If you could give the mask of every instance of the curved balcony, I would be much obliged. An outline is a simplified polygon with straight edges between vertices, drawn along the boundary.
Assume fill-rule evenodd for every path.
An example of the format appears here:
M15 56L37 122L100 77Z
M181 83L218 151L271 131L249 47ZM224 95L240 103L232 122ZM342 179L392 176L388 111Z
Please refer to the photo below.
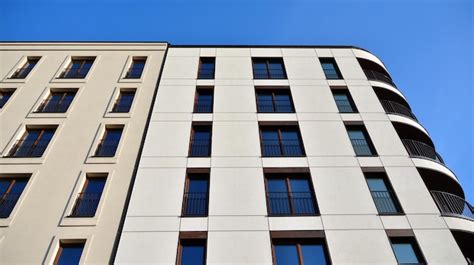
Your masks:
M381 72L373 70L370 70L364 69L364 72L368 80L372 80L379 81L389 84L395 87L397 87L391 78L385 74Z
M386 113L390 114L394 114L404 116L412 119L416 121L418 121L416 117L412 112L411 109L402 104L398 103L394 101L386 100L380 100L381 103Z
M433 147L429 145L419 141L408 139L402 139L402 141L410 157L421 158L428 159L439 163L445 165L443 160L441 156L437 153Z
M439 191L431 191L431 194L440 211L443 216L448 216L464 218L474 221L474 210L473 206L462 198L456 195L450 193Z

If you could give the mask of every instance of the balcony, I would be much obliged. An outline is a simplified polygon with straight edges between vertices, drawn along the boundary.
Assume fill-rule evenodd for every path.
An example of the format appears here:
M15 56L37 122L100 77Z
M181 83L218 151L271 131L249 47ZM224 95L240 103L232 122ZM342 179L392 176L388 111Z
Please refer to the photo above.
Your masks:
M192 157L209 157L211 152L211 140L201 140L195 139L191 141L191 147L190 154L188 154Z
M315 204L315 200L311 192L267 192L268 212L269 216L309 216L318 214Z
M298 140L262 140L262 152L264 157L297 157L304 156L304 153L301 142Z
M398 214L402 213L401 207L400 206L395 198L396 198L394 192L390 191L371 191L371 194L379 214Z
M49 140L18 140L10 151L8 155L10 157L41 157L43 154L49 143Z
M444 165L444 162L441 156L437 153L433 147L425 143L414 140L406 139L402 139L402 141L410 157L421 158L428 159L439 163Z
M431 194L440 211L443 216L449 216L465 218L474 221L474 208L471 204L466 201L461 197L450 193L439 191L431 191Z
M418 121L416 117L409 108L404 105L401 104L393 101L385 100L380 100L381 103L386 113L391 114L395 114L407 117L412 119L416 121Z
M70 217L91 217L95 216L96 211L101 197L101 193L79 193L79 194L76 200L75 205L71 214Z
M386 83L387 83L395 87L397 87L391 78L387 75L381 72L373 70L368 70L364 69L364 72L368 80L380 81Z
M206 192L185 192L183 202L183 211L182 215L186 217L198 217L207 216L208 214L208 193Z
M5 193L7 194L0 195L0 218L7 218L9 217L17 202L21 195L21 193Z
M72 101L72 99L59 99L61 100L54 99L48 98L50 99L45 99L40 105L37 111L35 112L46 113L65 113L69 107Z
M289 100L257 100L258 113L294 113L294 108L292 104Z

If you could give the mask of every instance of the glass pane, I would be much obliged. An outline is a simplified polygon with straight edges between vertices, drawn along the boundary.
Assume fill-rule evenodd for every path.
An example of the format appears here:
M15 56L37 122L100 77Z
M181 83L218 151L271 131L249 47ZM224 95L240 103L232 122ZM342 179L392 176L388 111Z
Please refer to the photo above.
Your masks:
M302 252L304 264L307 265L322 265L329 264L325 254L324 248L322 244L319 244L315 245L301 245Z
M204 265L205 263L205 247L202 245L184 245L183 247L182 245L182 250L181 265Z
M395 253L396 258L399 264L400 263L418 263L419 261L411 243L394 243L393 245L393 249Z
M349 130L348 132L350 139L357 140L365 140L365 136L363 132L360 130Z
M6 194L5 193L9 187L11 182L11 179L0 179L0 195Z
M275 251L276 265L298 265L299 263L297 249L296 245L275 245L274 247Z
M388 191L388 190L383 179L379 178L368 178L367 181L370 191Z
M267 179L267 188L268 192L280 192L287 193L288 191L285 179L281 178L283 179Z
M306 179L290 179L290 183L292 192L310 192L311 190L309 181Z
M21 179L16 179L15 183L12 188L11 187L10 193L15 194L21 194L23 191L28 181L28 180L24 178L19 178Z
M335 70L335 67L333 63L329 62L325 62L323 63L322 64L322 68L325 70L330 70L328 71Z
M314 205L313 195L311 191L310 184L307 179L290 179L291 191L291 197L293 206L293 210L295 214L308 215L316 213L315 204Z
M108 129L104 140L108 142L111 141L109 142L119 141L122 133L122 130L120 129Z
M303 154L303 152L298 131L290 130L283 131L282 129L281 133L282 137L282 143L284 154L284 155L289 156L299 156Z
M263 130L261 131L262 139L266 141L270 140L273 141L277 141L279 140L278 131L276 130Z
M106 181L106 179L102 178L88 178L88 182L87 186L85 190L86 193L90 193L101 194L105 185Z
M189 182L188 192L195 192L204 193L208 191L208 180L206 179L195 178L191 178L190 177Z
M283 214L287 215L291 213L290 203L285 179L267 179L267 191L269 206L270 207L269 212L271 214L281 215Z
M62 250L58 261L58 265L75 265L79 264L79 263L82 253L84 245L80 244L77 245L63 246L62 245Z
M210 140L211 136L211 135L210 131L203 129L196 129L194 132L194 140Z

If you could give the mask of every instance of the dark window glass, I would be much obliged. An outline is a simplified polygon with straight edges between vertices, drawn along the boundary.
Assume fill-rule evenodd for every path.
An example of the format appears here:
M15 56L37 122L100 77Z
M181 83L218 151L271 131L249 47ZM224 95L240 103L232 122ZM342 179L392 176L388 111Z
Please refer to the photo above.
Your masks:
M15 73L9 78L16 79L23 79L27 77L28 75L38 62L39 60L39 58L28 58L26 63L20 68L15 71Z
M49 143L54 135L55 129L27 129L27 130L20 140L18 140L10 152L8 156L19 157L38 157L42 156Z
M8 218L13 210L24 189L27 184L28 180L27 178L0 178L0 218Z
M366 180L370 191L379 214L388 214L401 213L401 208L396 198L395 194L384 178L377 176L377 174L366 174Z
M290 91L285 89L280 89L276 90L257 90L257 109L259 113L294 113L294 108L291 96Z
M87 74L92 66L94 59L73 59L69 65L63 72L60 76L59 78L67 78L76 79L85 78Z
M61 243L60 246L57 256L55 264L58 265L75 265L79 264L81 256L83 251L84 245L84 243L75 243L65 244Z
M376 152L374 147L364 127L360 126L348 126L347 128L349 137L351 141L352 145L357 156L371 156L376 155Z
M180 261L179 265L203 265L205 264L206 254L206 250L205 241L203 240L193 240L191 241L181 241L181 254Z
M283 60L282 58L253 58L252 61L253 65L253 69L254 79L285 79L287 78Z
M13 94L14 91L0 91L0 109L6 104Z
M99 143L98 147L96 151L95 156L109 157L113 157L119 144L121 136L123 129L121 128L116 128L112 129L106 129L106 131L103 138Z
M280 243L274 244L274 250L276 265L321 265L330 264L327 255L324 243L317 241L319 242L289 243Z
M205 126L193 126L193 128L191 138L191 144L190 149L189 156L196 157L206 157L210 156L211 152L211 126L207 126L203 125Z
M126 113L129 112L135 95L135 91L121 91L118 98L115 103L113 107L112 112L122 113Z
M303 146L298 128L290 127L284 127L280 128L261 128L261 140L262 150L263 156L303 156L304 154Z
M48 98L43 101L37 111L37 112L50 113L63 113L67 111L74 98L76 93L74 92L51 92L51 93Z
M96 177L92 178L87 178L82 192L78 196L75 203L71 216L78 217L93 217L95 214L106 182L106 178L100 177Z
M422 256L421 252L413 238L392 238L390 239L392 246L392 248L396 257L398 264L417 264L424 263L424 260Z
M213 57L201 57L200 59L198 73L198 79L214 79L215 71L215 58Z
M141 77L146 61L146 59L133 59L130 67L126 74L125 78L132 79L137 79Z
M357 110L353 101L349 93L349 91L345 90L333 90L333 96L339 111L339 112L344 113L353 113L357 112Z
M186 186L183 203L183 216L207 216L208 212L208 199L209 179L208 174L192 174L188 176Z
M338 68L335 60L333 59L335 58L320 58L321 65L327 79L342 79L342 76Z
M196 92L194 107L194 112L197 113L212 113L213 111L213 89L197 89Z

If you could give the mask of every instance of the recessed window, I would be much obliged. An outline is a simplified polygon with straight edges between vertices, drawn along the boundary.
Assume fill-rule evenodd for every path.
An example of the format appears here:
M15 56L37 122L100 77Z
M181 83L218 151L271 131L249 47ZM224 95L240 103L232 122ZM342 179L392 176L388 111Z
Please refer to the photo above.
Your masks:
M101 197L106 181L106 176L95 176L93 177L87 176L85 183L82 190L78 195L76 199L74 207L70 216L73 217L91 217L95 216L96 211L100 201Z
M400 205L393 190L384 173L365 173L366 180L373 199L379 214L397 214L402 213Z
M213 57L201 57L199 62L198 73L198 79L214 79L215 71L215 58Z
M286 71L285 70L284 63L282 58L252 58L253 69L254 79L287 79Z
M28 57L26 62L22 65L22 67L16 70L10 78L13 79L22 79L26 78L36 65L40 59L40 57Z
M335 102L340 113L356 113L357 111L356 107L348 90L346 89L333 89L332 91Z
M393 251L397 260L398 264L425 264L425 262L421 252L414 238L410 237L392 237L390 239Z
M321 265L330 264L325 244L323 239L295 239L293 240L273 240L274 264L277 265L308 265Z
M116 101L112 109L112 112L119 113L127 113L130 111L135 95L135 91L133 90L128 90L130 91L123 90L122 92L121 90Z
M86 77L89 71L92 66L95 59L96 58L73 58L67 68L60 74L59 78L72 79L81 79Z
M257 89L256 91L257 105L257 109L258 113L294 113L294 108L292 99L291 94L289 89Z
M76 94L76 91L55 91L57 92L52 91L49 95L40 105L36 112L47 113L63 113L67 111L74 98Z
M41 157L46 149L54 134L56 128L27 128L21 139L16 142L10 151L8 156L13 157Z
M209 180L209 173L189 173L186 179L186 183L184 196L183 203L182 215L186 217L186 216L190 216L194 217L199 216L208 216Z
M141 78L142 73L146 62L146 58L133 57L130 67L127 72L125 78L130 79L137 79Z
M260 131L261 142L262 152L262 156L267 157L277 157L286 156L290 157L295 156L304 156L304 152L303 145L298 126L261 126Z
M212 113L213 111L213 98L214 90L211 88L197 88L196 91L194 106L194 113Z
M54 262L55 265L66 265L79 264L82 254L84 248L85 242L83 242L65 243L61 242L59 248L56 258Z
M0 108L1 110L4 106L12 96L14 92L14 89L4 89L0 90Z
M8 218L13 210L21 195L28 182L28 177L0 177L0 218Z
M177 265L204 265L206 262L206 239L181 239L180 241Z
M95 153L95 156L102 157L114 157L119 144L123 129L123 127L118 128L116 127L108 127L110 128L106 128L104 135L102 139L99 143Z
M189 153L189 156L194 157L209 157L211 154L211 145L212 129L211 125L193 125L191 135L191 141Z
M377 155L377 154L368 134L364 126L360 125L349 125L351 126L346 126L349 137L352 145L357 156L372 156Z
M334 58L319 58L322 67L325 75L327 79L342 79L342 76L340 72L336 62Z

